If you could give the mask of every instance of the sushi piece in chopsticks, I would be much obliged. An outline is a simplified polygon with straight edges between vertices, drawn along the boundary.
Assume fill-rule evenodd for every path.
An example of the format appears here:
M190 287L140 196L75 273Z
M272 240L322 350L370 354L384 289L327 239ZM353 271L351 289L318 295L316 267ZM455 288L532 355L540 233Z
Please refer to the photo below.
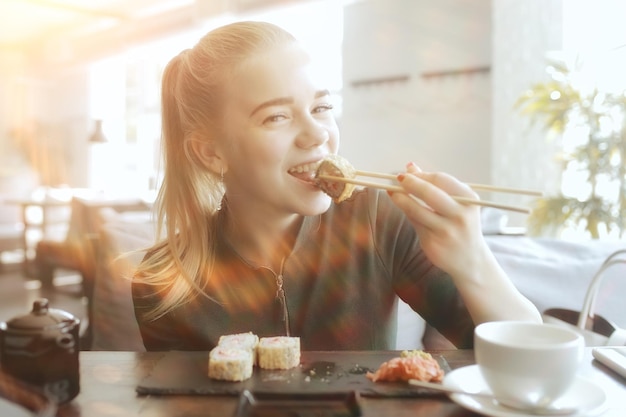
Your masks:
M316 183L319 188L333 199L336 203L340 203L351 196L355 188L354 184L340 182L329 179L323 177L333 177L356 178L356 170L346 159L336 154L326 156L320 164L316 172Z

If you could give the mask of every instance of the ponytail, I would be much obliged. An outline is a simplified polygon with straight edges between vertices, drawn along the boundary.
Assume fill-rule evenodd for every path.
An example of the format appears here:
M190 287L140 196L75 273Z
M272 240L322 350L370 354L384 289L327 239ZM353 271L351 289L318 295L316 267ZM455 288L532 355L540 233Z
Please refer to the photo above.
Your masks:
M296 41L291 34L272 24L260 22L238 22L213 30L206 35L191 49L184 50L169 62L163 73L161 97L162 115L162 149L164 157L164 178L156 200L157 218L157 235L161 240L150 251L135 273L135 280L157 286L163 295L162 303L148 313L147 318L156 319L200 294L212 298L202 290L211 275L215 262L216 211L220 208L224 193L222 181L217 175L210 171L187 150L189 141L216 137L223 116L220 112L219 90L233 69L255 53L276 45Z

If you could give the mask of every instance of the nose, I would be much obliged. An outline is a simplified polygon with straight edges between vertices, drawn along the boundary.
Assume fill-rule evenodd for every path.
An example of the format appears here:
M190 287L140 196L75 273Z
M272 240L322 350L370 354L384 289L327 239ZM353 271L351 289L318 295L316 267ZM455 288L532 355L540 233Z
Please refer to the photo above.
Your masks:
M302 123L302 127L296 139L297 146L306 149L317 147L327 142L330 138L330 133L328 128L323 124L311 117L307 117Z

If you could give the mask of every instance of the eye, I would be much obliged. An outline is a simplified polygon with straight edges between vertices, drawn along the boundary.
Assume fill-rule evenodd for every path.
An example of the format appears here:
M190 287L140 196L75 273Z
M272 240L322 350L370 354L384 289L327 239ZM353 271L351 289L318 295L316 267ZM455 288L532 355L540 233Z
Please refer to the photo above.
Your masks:
M265 118L263 121L264 124L272 123L276 123L287 119L287 115L283 114L284 113L280 113L278 114L273 114Z
M334 107L332 104L328 103L324 103L316 106L313 108L312 113L322 113L327 111L331 111Z

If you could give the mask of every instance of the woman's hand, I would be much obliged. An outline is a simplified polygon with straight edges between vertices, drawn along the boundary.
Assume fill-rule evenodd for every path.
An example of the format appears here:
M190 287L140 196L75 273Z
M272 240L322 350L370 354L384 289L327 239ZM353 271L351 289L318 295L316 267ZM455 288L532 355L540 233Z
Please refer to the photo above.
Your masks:
M479 254L488 249L482 235L480 210L479 206L460 203L454 200L451 196L459 196L478 199L478 195L469 187L448 174L423 172L413 163L408 163L406 174L400 174L397 179L408 194L396 193L392 194L392 200L405 214L418 233L423 251L434 264L454 277L474 266L473 264L480 258Z

